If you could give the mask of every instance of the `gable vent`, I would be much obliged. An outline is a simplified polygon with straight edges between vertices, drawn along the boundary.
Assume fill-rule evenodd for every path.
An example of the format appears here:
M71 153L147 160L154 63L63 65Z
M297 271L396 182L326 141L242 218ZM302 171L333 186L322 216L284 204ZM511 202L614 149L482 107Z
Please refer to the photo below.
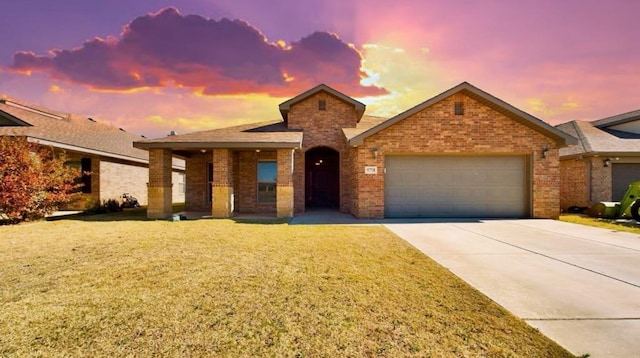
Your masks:
M463 102L455 102L454 105L454 114L457 115L464 115L464 109Z

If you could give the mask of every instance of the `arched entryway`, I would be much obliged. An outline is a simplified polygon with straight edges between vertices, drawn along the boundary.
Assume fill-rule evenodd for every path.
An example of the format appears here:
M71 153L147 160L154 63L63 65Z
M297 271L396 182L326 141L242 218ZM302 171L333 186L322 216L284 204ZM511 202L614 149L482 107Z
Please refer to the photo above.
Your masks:
M339 208L340 200L340 176L339 153L331 148L322 146L308 150L305 154L305 204L306 208Z

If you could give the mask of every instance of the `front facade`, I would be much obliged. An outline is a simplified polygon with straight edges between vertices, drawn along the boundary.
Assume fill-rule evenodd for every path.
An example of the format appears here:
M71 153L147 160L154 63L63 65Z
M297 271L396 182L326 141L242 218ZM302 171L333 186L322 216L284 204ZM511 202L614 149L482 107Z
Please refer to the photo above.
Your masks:
M173 155L184 156L186 163L186 209L190 211L210 211L214 217L230 217L237 213L255 213L286 217L315 208L332 208L362 218L403 217L526 217L555 218L559 215L560 179L558 152L560 148L575 141L572 137L525 113L465 82L390 119L364 115L365 105L325 85L318 86L279 105L282 120L136 142L134 146L150 152L149 203L148 216L159 218L171 215L169 164L168 159Z
M133 147L131 143L141 137L124 130L100 123L90 118L83 118L75 115L60 113L12 99L0 99L0 136L22 137L30 141L64 152L68 165L78 169L82 174L81 180L83 185L77 198L60 209L71 210L85 210L100 204L109 199L121 200L123 194L128 193L137 198L142 206L147 204L148 152ZM184 164L181 160L174 159L171 166L170 174L175 185L172 194L172 202L184 202L184 183L185 179Z
M580 121L573 121L561 124L557 128L578 139L577 145L564 148L560 150L561 182L561 209L567 211L571 206L588 207L595 203L606 201L620 201L631 182L640 180L640 110L596 120L592 122Z

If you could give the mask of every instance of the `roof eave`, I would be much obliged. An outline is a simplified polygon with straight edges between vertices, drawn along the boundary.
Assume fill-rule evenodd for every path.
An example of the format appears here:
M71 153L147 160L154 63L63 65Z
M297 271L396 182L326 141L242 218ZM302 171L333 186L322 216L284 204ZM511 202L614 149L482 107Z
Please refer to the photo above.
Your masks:
M31 136L27 136L27 140L30 142L36 143L41 145L45 145L60 149L95 155L117 159L130 161L140 163L148 164L148 160L146 159L135 157L119 154L93 149L81 147L74 145L52 141L50 140L39 138Z
M301 139L300 141L266 142L245 141L231 142L134 142L133 145L136 148L148 150L149 149L216 149L220 148L239 149L245 148L250 149L258 149L271 148L275 149L282 148L298 149L301 148Z

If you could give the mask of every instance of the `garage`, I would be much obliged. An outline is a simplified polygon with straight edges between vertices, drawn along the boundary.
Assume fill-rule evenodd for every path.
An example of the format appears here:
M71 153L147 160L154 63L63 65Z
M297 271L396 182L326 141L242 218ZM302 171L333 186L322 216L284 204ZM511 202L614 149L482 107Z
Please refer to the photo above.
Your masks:
M457 218L480 217L484 218L499 217L530 217L529 180L526 156L387 156L385 162L385 217L414 217Z
M640 180L640 164L636 163L614 163L612 166L612 200L617 201L621 200L625 193L630 183Z

